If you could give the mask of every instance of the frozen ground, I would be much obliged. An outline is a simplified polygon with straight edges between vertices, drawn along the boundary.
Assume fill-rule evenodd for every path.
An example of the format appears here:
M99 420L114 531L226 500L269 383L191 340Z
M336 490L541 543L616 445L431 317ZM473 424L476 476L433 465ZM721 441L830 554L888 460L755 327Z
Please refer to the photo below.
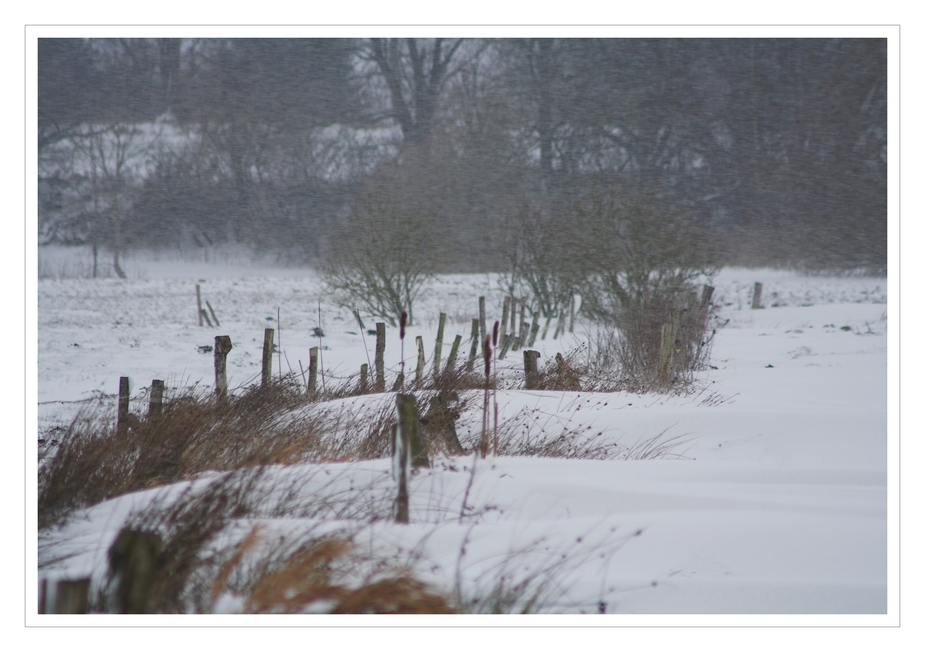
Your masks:
M498 393L502 419L529 412L543 428L584 432L606 443L628 445L662 434L684 436L681 459L629 461L498 457L478 462L469 500L483 515L467 522L457 518L473 458L443 459L412 482L411 526L379 524L367 531L371 544L397 550L418 549L421 574L438 584L452 585L458 566L472 587L491 560L519 551L540 560L547 548L573 558L565 591L553 611L618 614L885 614L896 593L888 580L887 279L807 277L784 271L727 269L714 280L722 327L716 337L710 369L699 376L705 391L695 396L669 398L651 395L508 391ZM264 327L280 327L283 372L307 365L309 347L321 344L326 377L331 380L356 374L375 338L364 339L350 313L332 304L309 271L235 264L233 259L190 262L151 258L126 260L129 280L64 278L80 274L86 263L47 259L38 288L38 436L48 440L87 402L113 403L119 375L133 378L133 409L142 412L151 378L165 379L169 388L212 385L212 354L199 352L218 335L230 335L234 348L228 358L229 385L247 385L257 379ZM467 351L471 317L477 316L477 296L487 295L490 320L500 318L500 294L491 276L442 276L414 309L419 321L409 329L406 365L415 364L414 336L422 334L431 358L438 312L448 313L447 343L460 333ZM100 571L100 561L125 516L144 500L136 494L93 507L56 536L76 556L41 570L50 577ZM572 335L536 342L543 360L577 346L588 337L580 318ZM329 466L343 477L387 476L389 460ZM222 322L218 329L197 326L195 284ZM385 364L397 373L402 358L397 329L389 329ZM468 412L458 425L464 441L480 428L481 413ZM764 283L763 310L749 310L753 282ZM323 341L310 335L319 322L319 301ZM278 473L317 471L297 466ZM379 482L377 491L391 491L389 482ZM504 360L516 370L517 356Z

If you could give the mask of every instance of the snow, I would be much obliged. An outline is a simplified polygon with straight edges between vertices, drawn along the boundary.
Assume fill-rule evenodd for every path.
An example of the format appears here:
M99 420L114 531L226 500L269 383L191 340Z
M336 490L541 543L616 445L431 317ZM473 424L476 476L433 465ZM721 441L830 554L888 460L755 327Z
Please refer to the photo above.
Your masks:
M518 418L536 434L566 431L613 447L614 456L652 438L680 436L682 443L663 459L571 459L499 456L477 461L473 477L473 457L442 458L409 480L411 525L378 522L362 531L372 547L412 554L421 578L452 590L458 568L462 570L464 594L488 587L508 559L549 568L557 555L566 554L562 593L547 611L604 615L609 624L625 624L635 614L721 614L725 615L778 616L831 615L833 624L880 623L895 610L896 584L887 555L894 550L895 513L888 518L888 470L896 459L896 441L888 438L889 345L886 278L805 276L781 270L725 269L713 281L721 321L708 370L697 375L701 392L683 396L504 390L497 393L501 421ZM142 413L151 379L166 379L168 389L213 385L213 358L199 350L219 334L232 336L227 379L231 388L259 381L263 328L281 328L282 371L307 367L309 347L321 345L327 382L355 374L373 349L373 337L363 338L351 313L334 305L311 270L262 266L230 258L195 261L152 255L126 257L127 280L47 277L38 281L38 435L50 438L90 401L100 399L113 410L119 375L133 378L132 409ZM445 343L462 334L465 352L479 295L488 296L489 318L500 318L501 297L496 278L485 275L440 276L413 310L418 320L407 332L406 369L414 369L414 336L423 335L430 363L439 311L448 313ZM105 502L78 515L54 537L74 557L40 570L48 578L101 572L104 554L126 517L165 490L153 489ZM369 483L371 496L385 500L395 492L388 459L271 469L274 482L285 474L306 475L305 491L335 491L335 481L318 473L332 469L339 482ZM574 333L536 343L543 362L586 341L589 329L579 318ZM470 450L482 430L478 399L456 425L461 440ZM198 326L194 302L197 282L222 324L217 330ZM401 359L398 329L387 329L386 367L397 374ZM335 522L291 517L267 525L284 533ZM762 310L750 310L750 290L755 281L764 283ZM215 611L233 614L242 603L224 595ZM516 376L520 353L507 356L500 368ZM362 399L377 407L395 398L387 394ZM323 339L312 337L320 305ZM60 251L44 268L65 268Z

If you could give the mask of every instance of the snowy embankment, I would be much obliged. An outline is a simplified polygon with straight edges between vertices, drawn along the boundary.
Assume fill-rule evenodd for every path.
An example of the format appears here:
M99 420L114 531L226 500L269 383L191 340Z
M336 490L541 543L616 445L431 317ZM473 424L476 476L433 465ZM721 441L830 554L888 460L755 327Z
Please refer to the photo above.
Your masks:
M678 396L508 390L498 392L500 419L545 435L563 432L621 452L657 436L682 438L663 459L570 459L500 456L478 461L472 474L473 457L441 458L411 480L411 525L376 522L358 533L387 554L406 555L424 580L467 596L485 592L508 562L527 563L562 582L549 611L620 614L884 614L887 609L887 291L885 279L808 277L771 270L724 270L714 281L720 320L709 369L699 375L702 393ZM257 381L264 327L280 328L283 372L307 366L309 347L321 344L327 383L357 373L375 339L362 334L350 313L331 304L310 272L234 273L207 265L183 267L150 260L128 280L40 280L38 287L38 432L47 441L91 398L112 406L120 375L133 378L133 410L142 413L151 379L165 379L169 389L213 384L212 354L199 352L218 335L230 335L234 347L227 360L230 388ZM39 558L43 577L103 575L105 552L134 504L136 510L156 489L94 506L42 542L72 556L55 564ZM479 295L488 295L489 319L500 318L500 295L492 277L443 276L414 309L419 321L409 329L404 353L407 373L415 364L414 336L423 335L430 365L438 312L449 314L443 357L456 334L463 335L462 358ZM343 481L373 482L369 490L385 500L393 490L388 460L320 465ZM543 361L579 346L589 335L580 319L571 335L537 342ZM456 425L464 446L470 447L482 429L478 398ZM196 283L222 323L216 330L198 326L195 310ZM326 520L317 516L265 519L269 531L290 532ZM397 329L389 329L385 365L397 374L402 354ZM750 289L755 280L764 282L764 309L750 310ZM276 474L318 474L319 464L278 468ZM241 606L229 597L217 609L232 612ZM516 373L519 352L500 364ZM324 339L310 335L319 320L319 302ZM391 394L361 400L395 401Z

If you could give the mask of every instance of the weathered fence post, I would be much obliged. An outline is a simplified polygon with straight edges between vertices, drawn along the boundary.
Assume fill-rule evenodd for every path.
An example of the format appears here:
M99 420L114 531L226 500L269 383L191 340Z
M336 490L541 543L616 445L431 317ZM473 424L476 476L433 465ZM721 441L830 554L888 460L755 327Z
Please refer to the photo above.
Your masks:
M360 371L360 386L359 388L360 394L368 394L368 371L369 367L368 363L362 363Z
M498 360L503 360L509 350L512 339L511 334L505 334L501 340L501 345L500 352L498 356Z
M502 312L502 318L500 323L499 338L499 342L503 345L507 331L507 325L510 308L510 297L504 297Z
M216 383L216 393L220 398L224 398L227 393L226 358L228 353L232 350L232 344L230 336L216 336L214 348L214 363Z
M396 398L398 422L392 429L392 445L393 475L398 485L398 491L394 511L396 523L409 523L409 497L407 483L409 464L414 467L428 466L429 462L420 429L420 421L415 397L411 395L399 394Z
M445 376L451 374L455 369L458 351L461 342L462 336L457 334L455 337L444 371Z
M149 420L158 418L162 414L163 400L165 385L163 380L153 379L151 386L151 391L149 400L148 417Z
M526 345L527 337L525 317L526 305L526 297L522 297L520 301L520 323L519 332L515 330L516 338L511 349L515 351Z
M216 327L220 326L219 320L218 320L214 310L208 300L205 301L206 305L214 323Z
M438 329L435 344L435 349L433 363L433 375L435 380L439 378L440 372L441 361L444 330L446 319L446 313L441 312L439 316Z
M751 309L759 309L761 306L762 283L756 282L754 286L752 302Z
M417 365L415 377L415 384L418 388L422 383L425 364L425 357L423 340L423 336L416 336L416 342L418 350Z
M58 614L88 614L90 581L89 577L77 580L64 580L58 581L56 587L53 613Z
M203 312L201 298L200 285L196 283L195 288L196 292L197 310L198 325L201 327L203 326Z
M318 357L318 347L311 347L309 353L310 357L309 364L309 377L307 391L307 396L311 399L315 398L317 389Z
M714 291L714 287L708 285L704 285L703 288L700 303L700 308L703 313L706 313L712 299L712 296Z
M472 319L471 344L470 351L466 366L466 372L472 372L474 368L474 362L478 349L479 325L478 319Z
M375 370L376 374L374 391L379 392L385 392L385 386L384 355L385 347L386 327L384 322L380 322L376 324L376 341L375 364Z
M402 433L409 443L410 459L413 468L426 467L430 465L426 446L421 431L421 425L415 396L408 394L397 394L396 401Z
M407 481L410 453L410 445L399 423L392 425L392 455L393 477L397 484L397 494L394 506L394 518L397 523L409 523L409 499Z
M566 313L564 309L560 310L559 318L556 329L553 336L554 340L558 339L559 336L564 334L566 326Z
M116 596L118 613L127 614L140 614L147 613L155 579L158 571L157 562L164 545L159 536L153 533L123 528L108 552L110 576L117 581Z
M487 329L486 321L485 298L484 296L480 296L478 301L479 305L479 332L480 342L484 343L486 337Z
M537 361L540 356L540 352L533 350L524 350L525 383L526 389L536 389L539 385L539 378L538 365Z
M126 432L128 428L129 418L129 400L130 390L129 388L130 382L128 377L120 377L119 384L119 388L117 414L117 432L121 434Z
M547 336L550 324L552 320L554 315L550 312L547 317L542 332L541 336L541 340L545 340Z
M262 355L262 386L268 386L272 379L272 356L274 345L274 338L275 330L268 327L265 331Z
M527 346L531 347L534 346L535 342L539 329L539 325L538 320L539 316L537 313L536 319L530 327L530 335L528 341Z
M575 315L576 299L574 295L572 295L569 305L569 326L568 328L570 333L574 333L574 325Z

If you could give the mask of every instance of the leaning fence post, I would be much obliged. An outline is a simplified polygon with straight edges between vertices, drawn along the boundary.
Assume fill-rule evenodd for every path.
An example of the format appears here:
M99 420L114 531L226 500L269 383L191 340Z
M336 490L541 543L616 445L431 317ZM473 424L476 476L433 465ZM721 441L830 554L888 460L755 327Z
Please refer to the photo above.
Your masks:
M55 594L54 609L54 614L88 614L90 581L89 577L77 580L62 580L57 582Z
M268 327L265 331L262 356L262 385L265 386L269 385L272 379L272 356L274 345L274 329Z
M197 307L198 325L201 327L203 324L203 312L201 299L200 284L195 284Z
M438 328L435 346L435 350L433 362L433 375L435 380L439 377L445 322L446 322L446 313L441 312L439 316Z
M445 376L451 374L455 369L458 351L461 342L462 336L457 334L455 337L444 371Z
M756 281L754 288L751 309L758 309L760 308L762 288L762 283Z
M119 389L117 415L117 432L123 433L128 429L129 405L129 397L130 391L129 386L130 382L128 377L120 377L119 384Z
M153 419L158 417L162 414L163 397L165 386L164 381L156 379L152 380L150 398L149 397L148 419Z
M538 365L537 361L540 356L539 351L531 350L524 350L524 358L525 380L526 389L536 389L539 385L539 380Z
M216 336L214 348L214 363L216 383L216 393L220 398L224 398L227 393L226 360L227 355L232 349L232 344L230 336Z
M307 396L310 398L314 398L316 394L318 366L318 347L311 347L309 353L310 358L309 363L309 377L307 391Z
M385 322L376 323L376 341L375 364L375 370L376 374L375 381L375 387L374 391L379 392L385 392L385 386L384 358L385 342Z
M505 334L501 341L501 345L500 352L498 356L498 360L503 360L505 357L511 344L512 338L511 334Z
M466 372L472 372L474 368L474 360L478 350L479 324L478 319L473 319L472 321L471 344L470 351L466 366Z

